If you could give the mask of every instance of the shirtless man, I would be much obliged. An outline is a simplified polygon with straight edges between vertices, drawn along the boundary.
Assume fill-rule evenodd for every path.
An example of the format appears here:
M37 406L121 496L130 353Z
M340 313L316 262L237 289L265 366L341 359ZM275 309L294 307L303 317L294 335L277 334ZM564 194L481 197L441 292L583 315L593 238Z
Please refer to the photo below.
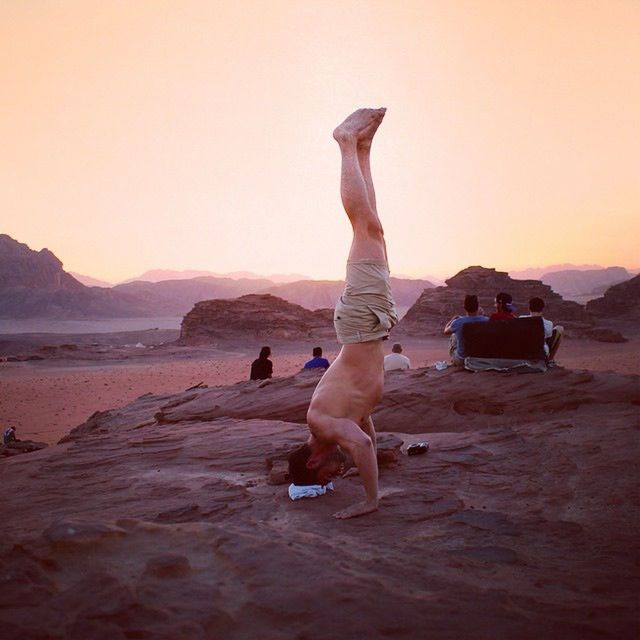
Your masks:
M305 450L307 472L314 472L318 484L324 484L341 469L340 447L350 454L360 474L365 494L364 500L334 514L336 518L343 519L362 515L375 511L378 506L378 476L375 429L370 414L382 396L384 379L383 362L384 358L383 341L398 321L389 283L389 272L382 226L378 217L369 159L372 139L386 112L382 109L360 109L348 117L333 133L342 153L341 188L342 202L353 229L353 239L348 259L345 289L336 306L334 320L338 340L343 346L338 356L319 382L313 394L307 414L310 435Z

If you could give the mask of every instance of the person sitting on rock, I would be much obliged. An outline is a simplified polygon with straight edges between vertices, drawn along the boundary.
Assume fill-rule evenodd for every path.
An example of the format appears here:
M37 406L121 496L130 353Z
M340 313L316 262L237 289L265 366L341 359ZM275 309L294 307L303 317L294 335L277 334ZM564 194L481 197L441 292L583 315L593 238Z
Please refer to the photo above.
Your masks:
M542 298L534 297L529 300L529 315L519 317L541 317L544 325L544 349L548 361L552 361L559 347L564 330L561 325L554 326L552 321L544 318L543 311L545 304Z
M384 361L384 372L395 370L405 370L410 369L411 366L410 359L402 354L402 345L396 342L392 347L392 353L385 356Z
M16 431L15 427L9 427L4 431L3 436L3 442L5 445L16 441L16 437L15 433Z
M465 324L479 322L485 322L489 320L484 314L483 309L479 307L478 297L475 295L466 295L464 301L465 316L456 315L444 326L444 335L451 335L449 350L454 365L463 366L466 355L464 344L462 337L462 329Z
M330 364L328 360L322 356L322 348L318 346L319 347L314 347L312 352L313 358L305 363L303 368L306 369L324 368L325 370L329 368Z
M254 360L251 366L250 380L264 380L272 377L273 369L273 364L269 357L271 354L271 348L265 345L261 350L258 358Z
M489 319L493 321L500 321L511 320L516 318L514 311L515 311L515 307L512 302L512 297L510 293L501 292L496 295L495 302L496 311L492 313Z

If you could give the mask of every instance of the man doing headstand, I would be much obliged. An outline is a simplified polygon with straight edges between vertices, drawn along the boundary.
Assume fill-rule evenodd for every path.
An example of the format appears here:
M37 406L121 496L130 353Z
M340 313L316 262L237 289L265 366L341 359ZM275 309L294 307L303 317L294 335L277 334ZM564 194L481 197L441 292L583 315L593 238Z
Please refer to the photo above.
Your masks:
M383 109L360 109L349 116L333 133L342 153L341 186L342 202L353 229L353 239L348 258L345 289L335 308L334 323L338 340L343 346L338 356L317 385L308 408L307 417L310 433L307 443L295 456L299 474L311 474L319 484L324 484L340 470L340 448L350 454L359 471L365 494L364 500L334 514L341 519L364 515L378 508L378 469L376 455L376 438L371 412L382 396L384 379L383 362L384 358L383 341L398 321L389 281L389 271L382 225L378 217L370 167L370 150L373 137L387 110ZM296 470L290 462L290 470L295 484Z

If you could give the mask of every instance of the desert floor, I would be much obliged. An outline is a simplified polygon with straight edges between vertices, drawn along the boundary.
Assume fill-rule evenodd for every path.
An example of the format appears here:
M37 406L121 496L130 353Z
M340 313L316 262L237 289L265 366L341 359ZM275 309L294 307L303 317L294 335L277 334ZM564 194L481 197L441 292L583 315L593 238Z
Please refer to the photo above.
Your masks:
M259 348L255 346L230 345L223 348L158 348L154 352L123 346L116 355L84 357L81 352L75 357L24 362L0 362L0 427L16 426L18 438L54 443L95 412L123 406L146 393L160 394L175 393L201 383L212 386L232 384L247 379L251 361L256 357ZM565 339L556 361L565 368L640 374L640 336L635 336L625 343L607 343L578 339ZM403 340L405 354L411 359L412 368L432 366L436 360L447 360L447 340L439 338ZM294 375L310 357L311 345L303 344L272 345L275 377ZM58 343L81 343L84 334L57 336ZM325 348L325 355L331 361L336 357L339 347L335 344ZM128 341L134 341L136 337L127 336ZM103 334L112 338L119 334Z

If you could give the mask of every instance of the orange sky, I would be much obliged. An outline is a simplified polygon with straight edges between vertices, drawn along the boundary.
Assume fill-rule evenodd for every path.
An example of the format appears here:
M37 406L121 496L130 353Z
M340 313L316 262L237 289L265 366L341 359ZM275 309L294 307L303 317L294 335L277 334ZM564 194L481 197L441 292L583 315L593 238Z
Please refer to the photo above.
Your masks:
M0 4L0 230L36 249L50 247L70 270L115 282L153 268L299 273L319 278L341 278L351 233L339 201L339 154L330 130L358 106L386 106L389 110L373 149L373 173L393 272L408 275L451 275L470 263L506 269L566 262L640 267L640 2L634 0L370 1L247 0L242 2L135 0L6 0Z

